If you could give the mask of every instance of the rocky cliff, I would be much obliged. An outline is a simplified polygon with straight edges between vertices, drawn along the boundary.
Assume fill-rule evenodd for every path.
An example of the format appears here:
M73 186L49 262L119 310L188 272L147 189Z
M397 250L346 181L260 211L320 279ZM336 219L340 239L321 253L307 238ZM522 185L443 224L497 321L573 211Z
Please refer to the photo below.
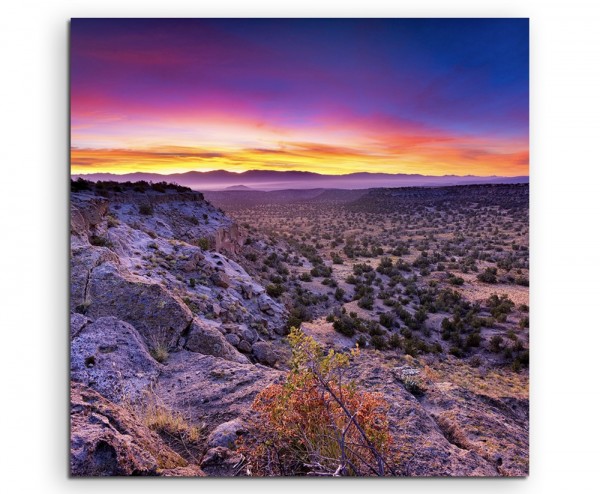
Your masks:
M200 194L182 190L137 189L125 186L120 191L87 187L71 194L71 475L79 476L152 475L177 476L228 476L242 474L242 459L234 446L238 436L244 434L255 395L271 383L283 381L286 371L286 345L282 342L289 313L283 303L268 294L254 267L251 275L241 264L248 234ZM450 371L439 362L412 362L411 372L420 373L426 396L409 393L397 359L372 349L355 362L350 375L363 388L381 392L390 404L389 421L397 452L402 461L398 471L408 476L489 476L526 474L528 400L514 397L518 382L506 382L508 393L477 389L475 371L466 366ZM253 249L268 245L266 239L254 239Z
M155 437L140 428L124 431L96 410L83 412L79 403L94 390L116 415L122 414L118 407L129 406L149 392L171 410L186 411L191 401L200 401L198 409L208 409L201 403L220 401L202 420L204 427L213 427L244 415L256 392L277 377L278 371L254 364L261 361L273 364L272 353L264 350L285 325L286 309L266 294L265 289L225 254L236 250L242 236L231 220L196 193L169 193L129 192L99 195L92 190L72 194L71 211L71 376L74 383L73 448L73 475L91 475L170 474L182 473L169 467L186 463L172 458L162 464L154 455L137 453L147 446L160 451ZM187 474L202 474L197 467L182 471ZM221 373L230 375L229 384L222 385ZM107 459L104 468L99 458Z

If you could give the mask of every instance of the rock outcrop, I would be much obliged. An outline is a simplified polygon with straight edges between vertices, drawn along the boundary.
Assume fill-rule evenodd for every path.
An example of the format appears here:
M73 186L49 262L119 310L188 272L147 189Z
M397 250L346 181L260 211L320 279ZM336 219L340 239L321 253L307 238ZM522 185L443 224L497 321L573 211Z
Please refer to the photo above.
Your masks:
M248 362L247 358L240 354L230 342L216 329L206 322L197 319L192 322L190 331L185 344L185 348L190 351L219 357L236 362L244 363Z
M236 323L265 331L265 336L281 333L287 316L285 308L266 294L264 288L253 280L238 263L217 252L203 249L200 240L214 237L217 232L229 232L227 238L239 238L238 230L227 217L197 196L186 200L170 194L168 200L152 198L153 206L152 214L141 214L139 208L143 198L128 202L123 198L98 198L87 193L75 194L72 202L71 295L71 310L93 317L114 316L135 326L147 342L166 330L175 339L189 331L194 318L203 319L207 316L223 323ZM227 341L223 340L220 347L236 351Z
M283 379L284 373L261 365L257 366L250 363L238 363L207 355L185 351L181 351L171 354L168 364L163 370L154 391L168 407L178 410L194 410L205 424L208 431L212 431L221 424L237 419L244 421L250 412L250 407L257 394L270 384Z
M107 398L115 402L120 402L123 398L133 400L138 399L144 391L156 382L159 374L159 365L149 353L141 337L135 328L129 324L114 317L103 317L84 326L71 342L71 379L94 389Z
M182 476L205 476L204 472L196 465L192 465L166 445L157 434L139 423L138 418L128 410L108 400L96 392L78 383L71 385L71 453L70 472L72 476L154 476L159 475Z
M233 474L235 438L243 429L253 399L260 390L281 377L282 372L251 363L258 360L273 365L272 352L260 352L261 340L276 337L286 317L285 308L266 294L264 289L238 264L225 255L237 253L245 238L227 217L204 201L201 194L170 194L108 193L102 198L87 191L73 195L71 215L71 339L72 421L72 474L78 476L111 475L155 475L194 476L205 475L198 466L203 459L213 473ZM193 425L207 430L206 450L191 463L188 457L151 430L137 422L132 404L145 401L148 392L176 416L194 410L190 420Z
M229 227L217 230L215 237L215 248L218 252L222 252L228 254L239 254L247 238L247 234L243 233L237 224L234 224Z

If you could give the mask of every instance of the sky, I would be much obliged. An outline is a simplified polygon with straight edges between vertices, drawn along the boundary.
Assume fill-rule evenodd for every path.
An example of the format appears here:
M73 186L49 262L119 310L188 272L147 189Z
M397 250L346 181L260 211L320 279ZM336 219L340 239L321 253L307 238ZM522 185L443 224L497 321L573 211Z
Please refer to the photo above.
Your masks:
M71 26L71 166L72 174L150 172L167 174L191 171L301 170L327 174L362 172L516 176L529 174L529 24L527 19L72 19Z

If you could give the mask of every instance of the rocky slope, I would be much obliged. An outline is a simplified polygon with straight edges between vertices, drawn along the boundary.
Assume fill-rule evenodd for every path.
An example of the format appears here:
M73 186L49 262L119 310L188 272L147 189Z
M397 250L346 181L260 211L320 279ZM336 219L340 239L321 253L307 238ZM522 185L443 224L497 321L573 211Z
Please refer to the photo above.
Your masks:
M282 303L268 295L256 272L237 263L246 243L246 232L199 194L179 187L126 184L110 187L79 185L71 196L71 471L74 476L117 475L229 476L242 473L242 459L235 449L235 438L244 433L252 402L259 391L285 377L286 347L283 338L289 311ZM353 364L351 375L361 387L382 392L391 405L389 416L396 449L404 459L400 469L407 476L470 476L523 475L527 473L526 455L527 401L512 397L503 388L496 394L471 388L449 373L443 361L428 366L404 356L365 350ZM409 393L400 370L408 365L423 376L424 396ZM253 244L268 245L265 238Z
M266 294L265 289L225 254L234 252L244 239L232 221L204 200L201 194L176 191L130 191L99 194L95 191L84 190L72 195L71 223L71 375L73 384L73 471L73 475L105 475L155 474L164 467L152 459L135 457L138 440L160 451L155 438L147 438L148 431L133 427L125 430L109 423L99 432L97 424L111 421L79 406L82 394L97 392L120 414L119 406L129 405L150 391L155 398L183 412L192 404L211 413L201 414L203 425L212 427L244 415L256 392L276 378L278 372L255 362L275 363L269 342L284 328L285 308ZM99 462L98 458L106 458L105 471ZM188 474L199 472L198 467L184 471ZM125 442L116 433L130 437Z

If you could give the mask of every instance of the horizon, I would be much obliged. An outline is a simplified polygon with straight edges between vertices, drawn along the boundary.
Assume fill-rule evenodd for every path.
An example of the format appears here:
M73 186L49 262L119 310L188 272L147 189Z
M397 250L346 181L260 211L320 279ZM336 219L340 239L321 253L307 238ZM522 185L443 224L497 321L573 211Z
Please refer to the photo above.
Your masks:
M441 187L471 185L518 184L529 183L529 176L506 177L498 176L489 176L485 177L472 175L460 176L453 175L435 176L416 174L410 175L400 174L396 175L368 172L359 172L343 175L323 175L312 172L295 171L251 170L236 173L225 170L206 172L192 171L176 174L163 174L140 172L121 174L106 173L72 174L72 179L76 177L93 181L124 182L145 181L149 183L169 182L189 187L199 191L224 191L242 188L255 191L330 189L348 190L408 187Z
M308 173L330 177L337 177L341 178L350 175L362 174L400 176L421 176L425 178L442 178L449 177L466 178L470 177L479 178L529 178L529 174L519 175L475 175L471 173L462 175L453 174L439 175L428 175L417 173L400 173L380 172L362 171L350 172L338 175L334 174L319 173L314 171L294 170L251 169L247 170L234 170L216 169L214 170L188 170L184 172L143 171L125 172L121 173L115 172L94 171L87 173L71 173L71 176L89 176L101 174L106 174L118 176L124 176L136 174L152 174L161 175L167 177L174 175L182 175L196 173L200 173L204 174L222 172L230 173L238 175L254 172L268 172L291 173Z
M516 177L529 175L528 19L72 19L71 24L71 174L112 173L157 173L162 175L223 170L240 174L249 170L300 171L331 175L378 173L439 176L487 176Z

